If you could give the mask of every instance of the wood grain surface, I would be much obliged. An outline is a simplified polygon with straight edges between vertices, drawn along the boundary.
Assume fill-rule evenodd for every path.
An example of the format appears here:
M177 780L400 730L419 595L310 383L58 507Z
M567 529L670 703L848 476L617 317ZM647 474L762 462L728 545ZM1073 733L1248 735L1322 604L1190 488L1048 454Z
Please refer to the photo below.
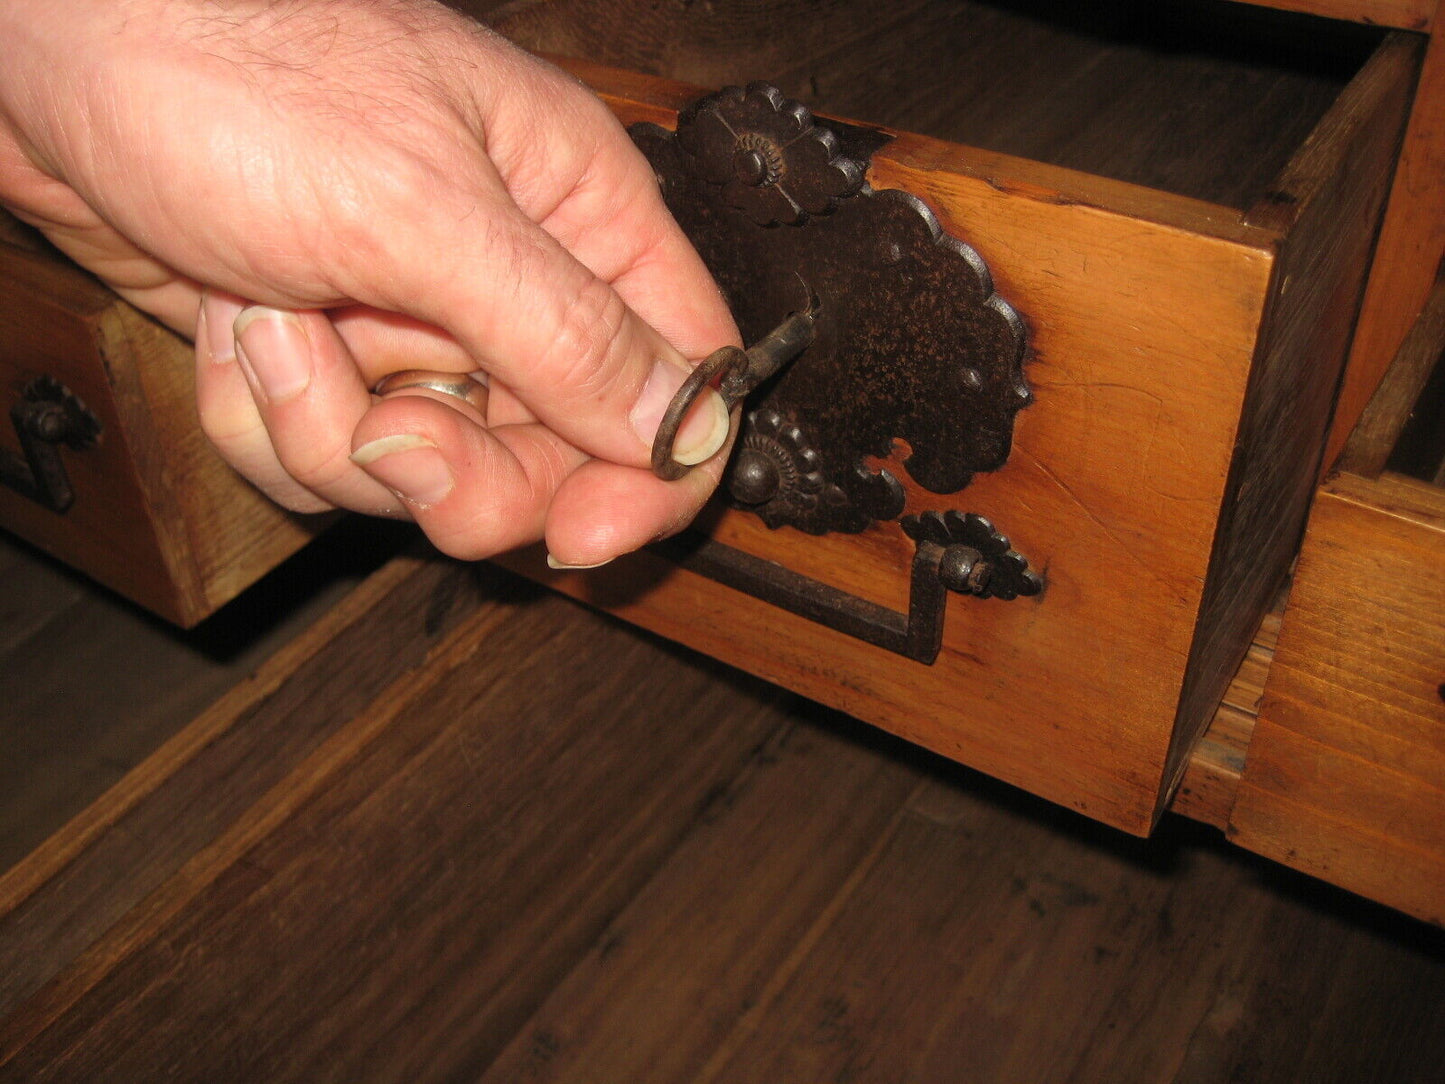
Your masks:
M389 683L421 666L439 636L468 612L469 575L460 568L415 562L399 565L365 589L357 605L343 608L279 654L252 681L244 682L163 747L0 880L0 1012L35 992L80 951L209 844L243 810ZM339 676L339 658L356 669ZM116 869L127 870L123 883L115 880Z
M549 0L507 5L489 14L492 25L529 49L710 87L763 79L814 109L1246 210L1263 195L1364 58L1375 35L1327 22L1290 20L1230 3L1105 1L1081 6L1068 0L1007 0L989 3L910 0L891 5L855 0L820 5L799 0L722 0L707 4L664 4L610 0Z
M460 569L443 565L418 570L425 582L396 591L243 711L216 746L170 777L86 853L94 868L117 869L114 845L157 854L123 884L92 883L101 903L81 915L92 949L67 941L74 925L37 891L16 914L35 928L0 932L29 998L0 1028L0 1074L9 1079L148 1076L196 1065L197 1046L171 1041L181 1027L217 1041L202 1057L212 1067L247 1062L265 1079L412 1078L415 1066L483 1057L521 1021L580 947L588 943L751 757L768 755L765 741L782 723L773 691L714 679L559 599L494 594L448 633L419 637L388 611L399 605L434 618L450 610ZM453 975L420 1003L392 996L421 970ZM221 967L214 952L175 949L201 931L237 949ZM262 1050L253 1041L266 1032L283 1040ZM377 667L375 652L412 665ZM178 982L192 988L180 1005L171 996ZM54 888L75 884L74 861ZM213 1030L217 1011L239 1026ZM321 1002L332 1003L325 1020L311 1012Z
M76 497L75 505L62 517L6 487L0 487L0 511L5 526L56 556L167 614L183 612L190 583L176 584L171 579L163 539L135 461L134 436L123 424L129 413L108 380L101 325L114 315L115 297L76 270L36 253L0 244L0 277L5 285L0 311L0 372L4 380L6 421L0 439L18 455L18 445L8 421L8 410L31 380L50 374L79 396L103 427L99 444L86 452L60 451Z
M1346 445L1364 409L1429 299L1445 250L1445 118L1445 38L1436 33L1430 38L1401 150L1399 163L1372 265L1370 279L1322 465L1328 470Z
M851 1081L855 1084L1010 1084L1021 1079L1219 1084L1231 1080L1433 1082L1445 1052L1445 943L1438 932L1226 846L1215 832L1170 817L1152 841L1123 836L846 719L489 573L456 581L457 566L394 563L327 620L328 635L302 638L119 788L108 809L170 811L171 816L112 815L28 897L38 901L89 861L91 902L109 916L72 941L73 911L40 910L28 932L0 926L0 950L15 960L17 938L51 960L56 976L0 1018L4 1081L499 1080L573 1082ZM230 811L201 838L188 825L220 801ZM71 661L80 673L95 631L76 630ZM0 612L0 640L25 623ZM344 690L365 683L359 707ZM218 755L250 743L252 756ZM310 736L289 744L288 725Z
M1424 311L1402 344L1394 362L1378 387L1337 464L1339 471L1367 478L1378 477L1390 459L1431 376L1445 354L1445 279L1438 280Z
M1231 838L1250 849L1436 923L1445 923L1445 492L1421 482L1388 474L1371 481L1344 473L1324 485L1316 503L1230 825Z
M0 703L0 872L0 914L5 914L126 810L102 795L144 761L173 736L173 732L238 685L246 689L256 668L325 614L320 633L344 617L338 601L411 537L397 527L358 520L345 524L286 563L261 584L194 630L183 630L143 612L9 535L0 535ZM111 797L133 801L147 789L132 779ZM188 754L167 744L171 765Z
M1240 667L1224 694L1212 720L1191 751L1184 774L1170 802L1169 811L1226 831L1272 663L1288 594L1283 591L1264 618Z
M1243 657L1255 628L1281 584L1302 537L1342 369L1352 334L1420 54L1419 38L1393 33L1330 110L1275 186L1272 195L1249 213L1246 221L1278 229L1284 238L1264 319L1264 331L1236 436L1237 449L1221 511L1207 585L1166 770L1168 792Z

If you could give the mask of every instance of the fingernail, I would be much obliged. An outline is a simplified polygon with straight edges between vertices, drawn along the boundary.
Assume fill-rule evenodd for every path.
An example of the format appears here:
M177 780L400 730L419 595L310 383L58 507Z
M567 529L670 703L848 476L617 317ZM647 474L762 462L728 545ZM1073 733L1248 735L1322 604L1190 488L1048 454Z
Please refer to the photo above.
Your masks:
M236 357L253 383L270 402L283 402L302 393L310 383L312 370L310 342L300 321L294 313L261 306L253 306L242 310L233 323Z
M715 390L708 389L700 394L680 427L674 442L673 457L680 464L692 466L705 461L717 452L727 440L730 427L730 418L725 402ZM686 370L664 359L658 359L631 415L632 429L642 441L650 446L654 440L666 409L688 375Z
M602 561L591 564L567 564L559 561L549 553L547 557L547 563L550 569L565 571L578 571L599 568L611 563L615 558L608 558Z
M450 494L455 481L450 468L435 445L424 436L403 433L376 439L356 449L350 457L354 463L410 504L424 508L437 504Z
M197 331L197 343L204 349L209 360L216 364L229 364L236 361L234 322L244 309L244 305L224 297L207 292L202 299Z

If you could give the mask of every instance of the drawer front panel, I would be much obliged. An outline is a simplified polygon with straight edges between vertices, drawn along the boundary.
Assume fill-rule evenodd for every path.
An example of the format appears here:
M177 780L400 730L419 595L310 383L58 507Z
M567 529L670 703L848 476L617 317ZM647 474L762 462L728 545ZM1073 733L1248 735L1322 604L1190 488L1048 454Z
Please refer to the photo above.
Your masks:
M96 446L80 451L61 448L60 458L74 491L74 504L63 513L52 511L10 488L0 488L0 524L112 587L148 599L156 607L172 606L175 595L166 575L164 557L135 464L130 439L103 359L103 322L113 317L114 297L70 272L18 254L6 261L4 287L0 292L0 387L4 388L5 447L19 454L19 443L8 422L9 410L36 378L53 377L76 395L101 423Z
M1097 819L1140 833L1151 828L1286 569L1298 536L1418 56L1418 42L1389 37L1324 115L1262 204L1247 213L1040 163L896 131L872 155L865 178L873 190L899 189L923 200L947 232L973 248L1028 331L1024 373L1035 400L1016 416L1008 462L949 495L930 492L908 478L904 444L880 462L905 484L905 515L951 510L988 518L1044 578L1042 594L1007 601L949 595L940 653L932 666L903 657L645 555L590 573L553 574L523 555L510 562L558 588ZM915 545L897 521L880 522L859 534L810 535L786 526L772 531L753 514L718 508L703 516L701 530L717 542L894 613L907 613ZM571 60L563 62L602 93L624 124L648 123L671 130L699 90Z
M11 489L0 488L0 524L165 618L181 625L194 625L298 549L328 521L328 517L296 517L279 508L232 471L213 450L200 429L195 406L193 353L188 343L134 309L55 254L0 242L0 383L8 397L6 411L38 377L54 378L70 389L101 422L97 445L79 452L63 447L59 453L76 495L72 507L59 514ZM4 447L18 451L14 433L6 432Z
M931 667L900 658L644 556L598 573L549 577L560 587L700 649L1101 819L1142 832L1152 821L1273 265L1272 234L1242 226L1217 209L1107 182L1086 194L1059 187L1085 178L911 136L899 136L874 155L868 181L875 188L902 188L922 197L947 231L974 247L989 267L998 293L1017 308L1029 332L1025 374L1037 401L1018 415L1008 464L949 497L928 493L893 464L907 491L907 512L950 508L988 516L1046 578L1042 596L1008 601L950 598L941 655ZM896 523L880 524L858 535L809 536L791 528L769 529L749 513L728 510L709 524L714 539L890 609L906 611L913 544ZM622 75L615 87L597 70L584 71L609 97L624 123L647 121L670 127L684 92Z

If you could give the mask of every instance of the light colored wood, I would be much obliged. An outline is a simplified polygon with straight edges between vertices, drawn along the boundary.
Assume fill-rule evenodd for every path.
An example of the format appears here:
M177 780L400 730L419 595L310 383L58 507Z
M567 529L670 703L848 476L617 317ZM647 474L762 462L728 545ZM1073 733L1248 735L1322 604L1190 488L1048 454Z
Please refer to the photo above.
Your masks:
M1388 473L1373 481L1346 474L1325 484L1315 505L1262 708L1231 818L1230 836L1242 846L1437 924L1445 923L1445 571L1445 490Z
M61 453L76 491L75 505L61 516L0 488L0 524L175 623L187 626L197 623L296 550L330 520L326 517L297 517L285 512L236 475L210 447L199 427L194 401L193 352L183 340L136 311L57 256L0 243L0 370L8 395L16 395L29 379L48 372L68 384L100 418L104 433L95 450Z
M1147 832L1184 758L1185 743L1170 745L1220 513L1229 501L1231 456L1237 444L1250 449L1269 428L1263 413L1245 414L1250 378L1328 398L1329 366L1293 338L1269 340L1266 359L1254 366L1281 231L1246 223L1224 208L910 134L900 134L872 159L870 183L915 192L935 209L945 229L973 244L990 267L999 293L1019 308L1032 334L1028 374L1038 401L1019 416L1011 461L946 503L991 517L1048 578L1043 598L1006 603L952 599L942 655L931 668L911 663L643 557L593 576L553 576L523 556L508 563L651 628L864 718L936 751L1130 831ZM857 536L812 538L790 530L769 531L753 517L725 513L712 530L719 540L893 609L905 609L911 544L893 524ZM1294 204L1288 225L1330 227L1340 165L1367 145L1369 121L1399 105L1407 49L1397 42L1360 78L1286 177ZM1290 556L1267 546L1245 590L1225 600L1194 661L1221 674L1213 699L1196 693L1182 730L1188 741L1209 721ZM676 84L567 61L628 121L664 123L695 93ZM1309 476L1322 438L1323 416L1301 416L1299 446L1260 475L1269 480L1304 454ZM1303 514L1302 500L1290 496L1268 526L1286 534ZM1367 186L1388 165L1371 152L1346 189ZM940 506L940 499L909 484L909 509ZM1316 295L1305 291L1292 322L1303 325ZM1336 251L1299 236L1296 248L1316 255Z
M1031 330L1033 359L1027 370L1038 401L1019 416L1011 462L995 475L980 476L953 502L991 517L1050 579L1044 599L970 606L953 599L942 656L932 668L911 663L688 576L674 577L617 612L1003 778L1136 832L1148 828L1178 696L1269 276L1274 234L1243 228L1230 213L1112 182L904 134L874 157L869 180L877 188L908 188L935 208L945 229L973 243L990 267L999 293L1019 308ZM810 538L786 529L771 533L752 517L730 514L716 528L719 539L884 605L905 610L911 544L893 524L853 537ZM626 121L671 119L661 110L608 97ZM939 499L913 488L910 507L938 506ZM672 106L686 93L665 87L660 97ZM581 577L564 589L589 593ZM1061 755L1040 757L1040 741ZM627 90L648 86L628 75Z
M1343 449L1374 392L1429 298L1445 248L1445 127L1445 35L1435 33L1429 41L1371 269L1371 273L1323 461L1323 470L1329 470Z
M1437 0L1240 0L1255 6L1266 7L1407 30L1428 31L1433 27Z

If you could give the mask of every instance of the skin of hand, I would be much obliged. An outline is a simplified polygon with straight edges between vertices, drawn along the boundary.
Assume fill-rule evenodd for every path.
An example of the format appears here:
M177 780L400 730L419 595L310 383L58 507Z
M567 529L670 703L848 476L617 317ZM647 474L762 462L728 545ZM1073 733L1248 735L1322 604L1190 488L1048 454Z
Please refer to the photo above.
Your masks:
M720 478L728 417L718 395L702 396L679 433L677 458L702 464L682 480L665 484L647 470L649 448L665 407L697 358L739 339L718 289L662 204L653 172L604 105L572 78L516 49L477 23L427 0L0 0L0 39L10 44L0 72L0 202L140 308L196 340L198 406L203 427L226 459L276 500L297 511L343 508L414 518L441 550L475 559L544 537L554 565L592 566L678 529L694 516ZM384 374L408 368L486 374L485 412L424 390L375 398L369 391Z

